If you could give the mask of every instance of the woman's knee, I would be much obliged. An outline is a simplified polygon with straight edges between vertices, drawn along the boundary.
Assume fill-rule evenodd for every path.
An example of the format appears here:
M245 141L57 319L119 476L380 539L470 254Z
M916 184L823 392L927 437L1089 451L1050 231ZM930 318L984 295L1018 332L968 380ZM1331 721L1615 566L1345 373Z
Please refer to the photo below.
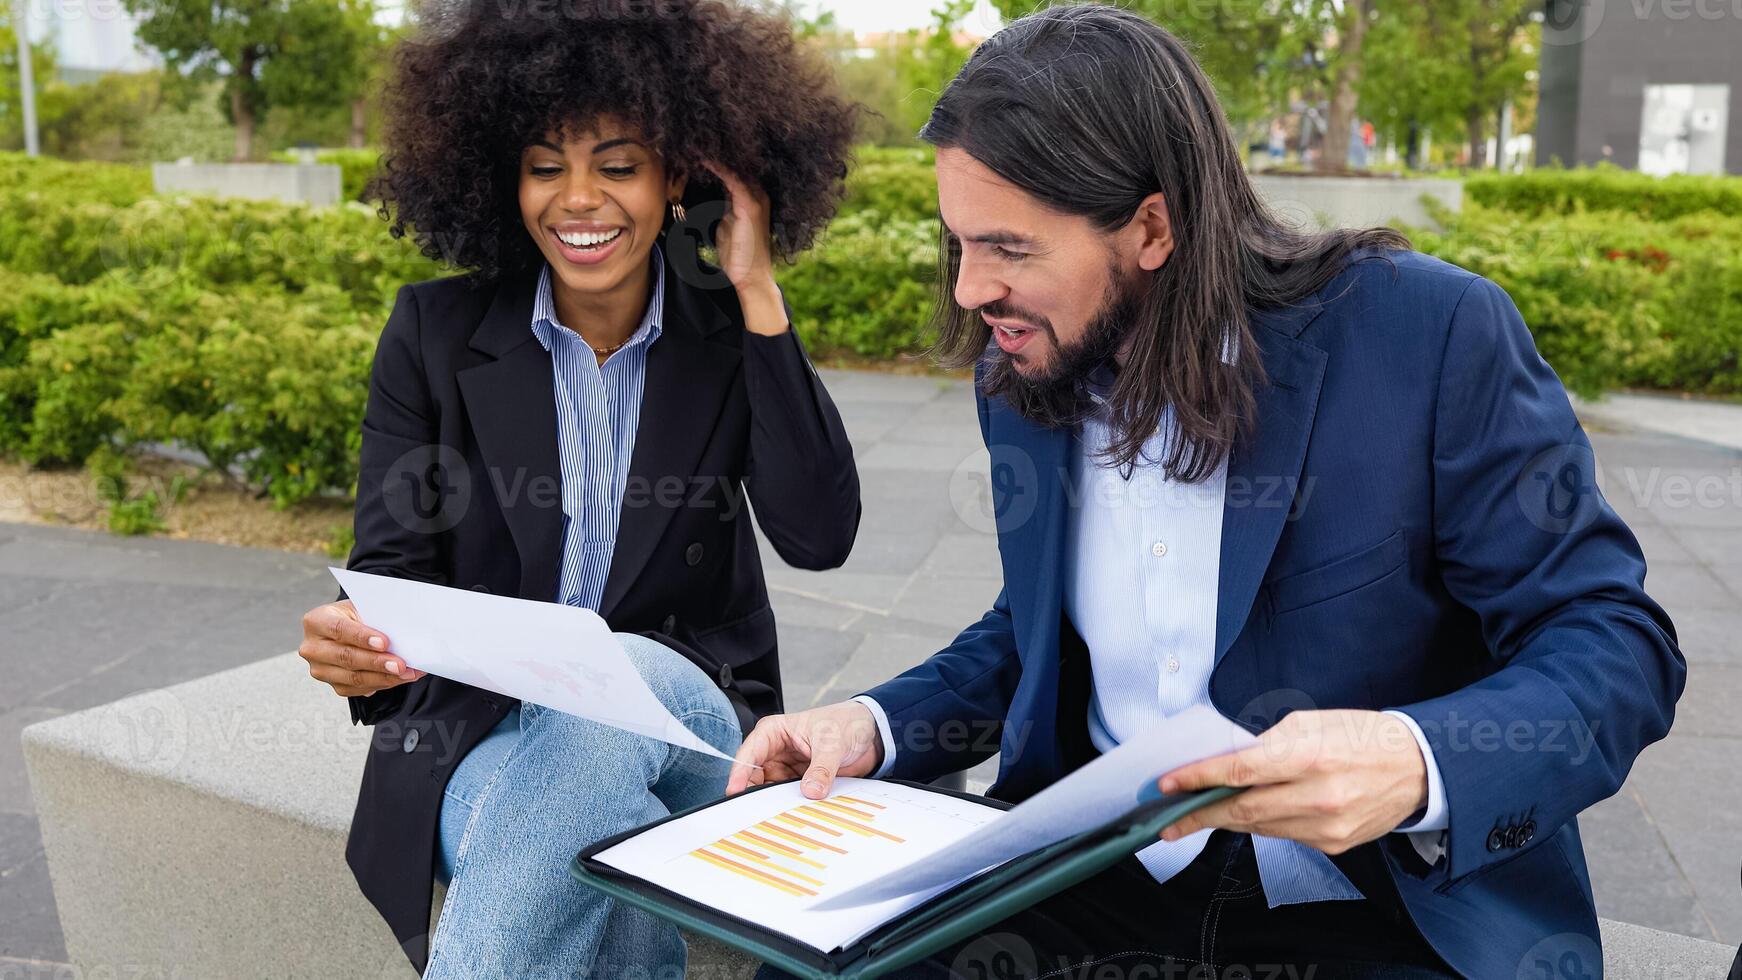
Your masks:
M702 669L674 650L655 640L634 633L616 633L615 637L661 702L680 720L689 720L699 716L711 716L712 720L737 732L736 711L722 689Z

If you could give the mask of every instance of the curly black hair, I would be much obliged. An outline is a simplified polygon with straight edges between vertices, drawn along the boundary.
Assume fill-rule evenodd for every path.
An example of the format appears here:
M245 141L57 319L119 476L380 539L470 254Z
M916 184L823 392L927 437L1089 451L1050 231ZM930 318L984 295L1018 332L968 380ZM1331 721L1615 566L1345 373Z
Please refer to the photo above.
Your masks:
M776 256L787 260L810 247L839 205L861 106L842 97L827 65L795 39L789 16L728 0L449 0L445 5L420 8L421 28L398 46L389 91L383 160L370 186L395 238L409 234L424 254L488 281L536 267L543 256L524 228L518 208L518 173L523 149L553 131L567 140L607 115L639 129L670 168L689 174L683 202L690 209L725 198L723 186L700 163L709 159L761 186L770 197Z

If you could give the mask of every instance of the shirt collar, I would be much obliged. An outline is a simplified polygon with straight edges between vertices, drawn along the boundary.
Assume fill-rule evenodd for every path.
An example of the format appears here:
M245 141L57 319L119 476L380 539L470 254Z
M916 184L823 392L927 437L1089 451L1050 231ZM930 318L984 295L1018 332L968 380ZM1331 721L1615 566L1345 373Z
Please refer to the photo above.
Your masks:
M540 343L547 351L551 349L553 339L559 333L581 341L577 332L559 322L554 305L550 267L547 261L542 267L536 289L531 328ZM650 344L663 333L664 261L659 245L654 243L650 255L655 274L648 304L640 324L622 349L626 350L642 344Z

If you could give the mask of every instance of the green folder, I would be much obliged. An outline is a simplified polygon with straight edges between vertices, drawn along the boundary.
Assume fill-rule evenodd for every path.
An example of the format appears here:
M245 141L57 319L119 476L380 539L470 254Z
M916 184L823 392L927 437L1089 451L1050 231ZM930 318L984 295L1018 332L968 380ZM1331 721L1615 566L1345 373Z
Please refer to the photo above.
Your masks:
M1196 809L1239 792L1237 788L1220 787L1193 794L1168 795L1139 805L1113 821L1024 855L954 885L842 949L828 953L594 860L595 854L669 820L678 819L719 802L713 801L596 843L579 852L571 863L571 874L581 882L697 934L706 935L801 978L873 978L921 960L1107 868L1157 840L1160 830ZM910 787L971 800L1000 809L1010 809L1009 804L966 793L900 780L890 780ZM778 784L769 784L747 791L756 792Z

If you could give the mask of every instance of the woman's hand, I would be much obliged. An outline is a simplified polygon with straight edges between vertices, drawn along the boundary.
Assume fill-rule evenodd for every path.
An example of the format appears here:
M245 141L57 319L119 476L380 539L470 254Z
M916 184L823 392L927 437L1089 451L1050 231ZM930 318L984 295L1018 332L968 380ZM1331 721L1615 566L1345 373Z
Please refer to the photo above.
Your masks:
M721 180L728 194L728 206L715 237L722 270L738 293L747 329L758 334L776 335L790 328L772 270L771 215L770 199L761 187L751 185L720 165L708 160L703 165Z
M331 685L340 696L366 696L423 677L425 672L415 670L387 652L388 640L385 635L362 624L351 601L345 600L316 607L303 616L304 637L298 652L310 665L310 676Z

